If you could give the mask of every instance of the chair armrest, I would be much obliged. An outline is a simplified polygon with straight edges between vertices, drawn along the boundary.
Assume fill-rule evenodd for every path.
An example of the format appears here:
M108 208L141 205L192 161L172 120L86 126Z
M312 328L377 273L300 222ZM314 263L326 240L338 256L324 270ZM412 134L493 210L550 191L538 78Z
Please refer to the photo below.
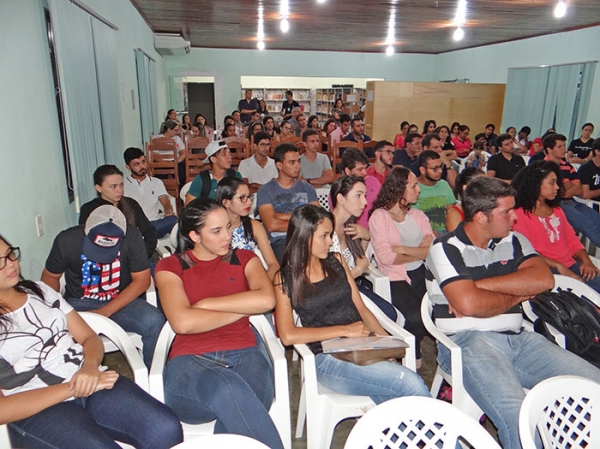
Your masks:
M130 366L136 384L140 386L144 391L149 392L148 371L139 353L124 330L109 318L103 316L92 312L78 312L89 326L98 334L103 335L114 343L122 353Z
M318 394L318 386L316 374L316 367L314 354L311 351L306 344L295 344L294 348L302 359L302 370L301 370L305 386L307 390L307 397Z
M149 376L149 393L155 398L164 404L164 387L163 374L166 363L170 347L175 335L169 323L166 322L159 335L156 345Z
M371 263L369 273L364 276L368 279L373 285L374 292L390 303L392 303L389 277L382 273L375 265Z
M387 317L367 296L361 293L361 296L365 305L376 318L385 330L390 333L390 335L402 338L409 346L406 349L406 353L403 362L405 366L416 372L415 340L415 337L410 333Z

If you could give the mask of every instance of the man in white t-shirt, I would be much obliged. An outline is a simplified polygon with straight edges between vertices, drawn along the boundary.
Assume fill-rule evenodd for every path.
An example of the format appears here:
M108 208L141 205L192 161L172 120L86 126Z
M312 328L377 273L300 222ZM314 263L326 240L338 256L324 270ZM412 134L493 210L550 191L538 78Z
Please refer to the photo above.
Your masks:
M251 193L256 193L260 187L278 176L278 172L274 160L268 157L270 150L271 143L269 135L264 132L259 132L254 136L254 140L252 147L254 155L252 157L242 160L239 165L238 170L247 184L248 182Z
M314 187L317 188L334 181L333 171L328 157L322 153L318 153L318 149L320 144L320 140L317 131L313 129L308 129L302 133L302 138L305 145L305 153L300 157L301 169L301 180L305 180Z
M170 233L173 227L177 221L177 217L163 183L161 180L147 175L147 167L145 155L141 149L133 147L129 147L124 153L124 158L127 169L131 171L131 175L126 177L124 181L124 190L125 196L135 199L139 203L148 219L156 230L158 239Z

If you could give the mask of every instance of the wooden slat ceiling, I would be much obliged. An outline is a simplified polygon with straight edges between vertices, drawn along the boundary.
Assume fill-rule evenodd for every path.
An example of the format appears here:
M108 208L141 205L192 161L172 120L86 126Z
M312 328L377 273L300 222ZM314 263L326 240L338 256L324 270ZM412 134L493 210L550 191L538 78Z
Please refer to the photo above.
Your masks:
M395 52L433 54L586 27L600 24L600 0L566 0L569 6L567 14L562 20L553 18L553 8L558 0L472 0L468 2L464 40L455 43L451 37L455 29L453 23L458 0L326 0L323 4L313 0L289 0L289 16L290 30L285 34L280 31L280 0L131 0L155 32L180 34L195 47L256 49L259 3L263 5L265 42L267 49L367 52L383 52L387 46L388 25L391 9L395 7Z

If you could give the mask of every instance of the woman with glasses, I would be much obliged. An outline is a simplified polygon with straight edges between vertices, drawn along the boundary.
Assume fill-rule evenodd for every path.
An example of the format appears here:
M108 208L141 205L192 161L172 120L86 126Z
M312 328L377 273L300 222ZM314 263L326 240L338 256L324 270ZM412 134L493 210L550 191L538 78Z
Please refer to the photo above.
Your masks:
M21 277L19 260L20 249L11 245L0 235L0 424L7 423L12 446L21 448L36 447L69 448L79 447L94 448L118 448L115 439L136 447L168 448L182 441L182 430L178 419L171 410L151 397L131 381L112 370L104 370L101 364L103 357L103 345L100 339L73 308L55 291L43 283L25 280Z
M244 181L234 177L227 177L219 182L216 193L216 199L226 210L230 219L232 234L232 238L231 247L237 249L245 249L253 251L259 250L267 267L267 273L272 281L275 274L279 269L279 266L270 244L265 230L261 223L254 219L250 218L253 202L254 195L250 193L249 187Z
M230 433L243 435L259 440L270 448L281 449L283 445L269 412L274 396L273 368L262 341L250 324L249 316L269 312L275 305L273 286L256 254L242 249L231 249L232 234L228 212L217 201L206 198L196 198L183 209L179 221L178 252L158 262L155 279L167 320L176 334L164 372L165 403L173 409L182 422L197 424L216 420L215 433Z

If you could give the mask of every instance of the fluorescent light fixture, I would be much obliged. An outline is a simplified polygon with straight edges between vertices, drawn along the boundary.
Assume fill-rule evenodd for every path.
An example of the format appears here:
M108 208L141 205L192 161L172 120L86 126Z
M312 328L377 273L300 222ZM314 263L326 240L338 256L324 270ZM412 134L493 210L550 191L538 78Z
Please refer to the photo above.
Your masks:
M393 55L395 51L393 45L389 45L386 49L386 55L389 56Z
M280 28L283 33L287 33L289 30L289 21L285 18L281 20L280 24Z
M453 38L455 41L459 41L463 39L464 37L464 30L460 27L458 27L453 34Z
M466 17L467 1L465 0L458 0L456 15L454 19L454 24L458 27L462 27L466 22Z
M263 13L264 11L263 7L262 2L259 2L258 13L258 22L257 37L258 41L264 41L264 17Z
M559 0L554 9L554 16L557 18L561 18L565 16L567 11L567 6L565 1L563 0Z
M289 23L287 19L289 15L289 0L280 0L280 18L281 16L280 28L283 33L287 33L289 30Z
M263 41L259 41L257 44L257 48L262 51L263 50L265 49L265 43Z
M318 3L322 4L326 2L326 0L317 0Z

